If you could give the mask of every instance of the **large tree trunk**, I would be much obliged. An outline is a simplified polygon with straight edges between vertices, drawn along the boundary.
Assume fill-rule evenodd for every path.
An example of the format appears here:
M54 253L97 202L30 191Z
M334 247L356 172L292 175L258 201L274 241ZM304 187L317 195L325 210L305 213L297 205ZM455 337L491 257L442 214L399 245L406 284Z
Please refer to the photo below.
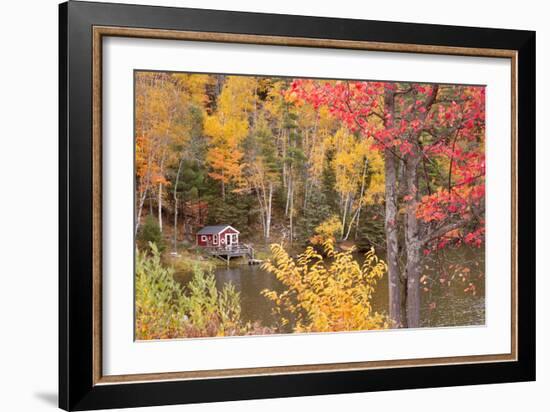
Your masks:
M389 147L385 149L385 224L387 251L388 279L389 297L389 315L394 327L399 328L405 326L404 323L401 310L401 289L400 270L398 260L398 222L397 189L396 158ZM394 92L391 88L386 86L384 98L384 105L385 113L388 115L385 120L385 126L389 129L393 128L394 114Z
M397 221L398 217L397 202L395 159L393 154L389 150L385 150L385 190L386 194L385 205L385 225L387 249L388 280L389 294L389 315L394 327L403 327L404 323L402 318L401 307L401 288L400 273L398 261L398 230Z
M418 207L418 169L422 156L421 150L418 143L418 134L414 134L408 137L412 146L412 150L407 158L405 168L405 185L408 198L406 206L406 218L405 239L407 255L406 271L407 287L407 297L406 302L407 324L408 328L417 328L421 326L420 311L421 302L420 289L420 280L422 268L422 258L421 251L423 242L420 238L420 225L416 214ZM426 101L425 106L426 110L418 115L420 121L423 123L427 115L436 98L438 91L438 86L434 86Z
M406 268L407 276L407 299L406 303L407 319L407 324L409 328L417 328L421 326L420 319L420 306L421 302L420 295L420 286L421 264L420 243L416 241L407 245L407 264ZM409 232L408 227L406 232Z
M406 304L407 318L407 324L409 328L416 328L420 327L420 285L419 285L421 273L421 242L419 238L419 223L416 213L418 205L417 171L420 155L414 151L409 155L405 171L406 187L407 194L409 198L406 205L406 223L405 238L407 254L406 274L407 282L407 300Z

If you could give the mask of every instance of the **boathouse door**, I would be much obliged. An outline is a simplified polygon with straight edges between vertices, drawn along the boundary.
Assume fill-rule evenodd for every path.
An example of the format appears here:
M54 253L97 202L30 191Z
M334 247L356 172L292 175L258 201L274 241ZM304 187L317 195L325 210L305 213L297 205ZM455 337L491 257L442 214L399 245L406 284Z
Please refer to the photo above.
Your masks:
M238 238L236 234L226 233L225 236L225 242L226 246L230 247L235 244L235 246L238 242Z

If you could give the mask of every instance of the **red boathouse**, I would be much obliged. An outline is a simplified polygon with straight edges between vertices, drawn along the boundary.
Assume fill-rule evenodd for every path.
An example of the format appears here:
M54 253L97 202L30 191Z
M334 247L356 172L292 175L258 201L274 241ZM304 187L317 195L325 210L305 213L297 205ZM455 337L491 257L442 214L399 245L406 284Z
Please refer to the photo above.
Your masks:
M240 232L231 226L227 225L217 225L215 226L205 226L196 233L196 245L206 247L210 246L219 247L224 247L239 246L239 234Z

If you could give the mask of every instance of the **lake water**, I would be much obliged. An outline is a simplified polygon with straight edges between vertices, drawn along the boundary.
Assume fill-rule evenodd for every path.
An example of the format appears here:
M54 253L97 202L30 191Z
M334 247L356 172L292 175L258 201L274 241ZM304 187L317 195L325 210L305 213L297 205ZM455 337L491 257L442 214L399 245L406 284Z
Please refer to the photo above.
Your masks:
M437 283L426 292L422 293L422 304L421 311L422 325L427 327L473 325L483 325L485 321L485 295L483 282L478 282L478 289L475 295L463 292L466 285L459 279L454 279L450 286L442 286ZM260 265L251 265L243 264L229 267L220 266L215 269L215 275L218 288L223 288L224 284L231 282L240 293L241 297L242 320L251 322L260 321L262 325L271 325L275 322L271 312L273 304L261 294L261 290L268 289L282 291L283 287L274 275L262 270ZM388 283L386 275L378 283L372 302L373 310L379 312L388 312ZM452 251L451 255L447 254L447 261L477 262L482 265L482 252L469 250ZM431 269L426 269L424 274L435 279L440 276ZM184 283L189 280L180 277ZM357 254L356 258L361 260L361 256Z

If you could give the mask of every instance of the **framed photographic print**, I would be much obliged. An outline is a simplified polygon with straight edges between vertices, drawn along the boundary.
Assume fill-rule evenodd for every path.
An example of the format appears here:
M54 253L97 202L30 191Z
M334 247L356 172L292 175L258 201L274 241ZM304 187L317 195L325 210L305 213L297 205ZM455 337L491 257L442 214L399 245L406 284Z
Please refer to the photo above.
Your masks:
M535 32L69 1L60 7L60 408L78 410L535 380Z

